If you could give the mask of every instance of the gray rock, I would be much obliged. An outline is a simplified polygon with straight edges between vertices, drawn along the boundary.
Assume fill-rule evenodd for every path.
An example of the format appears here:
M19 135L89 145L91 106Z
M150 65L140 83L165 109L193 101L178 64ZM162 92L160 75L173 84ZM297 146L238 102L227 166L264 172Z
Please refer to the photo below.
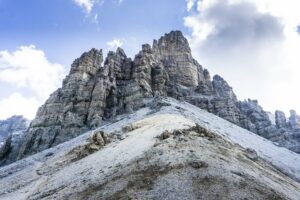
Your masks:
M276 130L274 130L269 132L273 133L272 137L269 139L277 143L281 146L285 147L297 153L300 153L300 125L299 127L300 118L296 113L296 111L292 110L291 109L290 116L287 121L284 113L281 111L276 111L275 116L276 114ZM273 134L276 132L278 134Z
M191 167L196 169L203 168L207 168L208 166L209 165L205 162L200 160L195 159L197 160L193 160L188 163Z
M286 118L284 112L280 111L276 111L275 114L275 118L276 126L279 128L283 128L287 127L287 123Z
M23 131L28 128L30 121L26 119L22 116L13 116L5 120L0 120L0 143L5 141L11 134L12 133L18 131Z
M13 116L13 117L0 121L0 143L2 143L0 146L0 165L8 164L9 163L13 161L17 157L19 149L23 142L24 138L24 133L28 127L30 122L30 121L26 119L22 116Z
M167 139L171 137L171 133L167 130L163 132L159 137L162 141L163 140Z
M300 116L298 116L295 110L290 110L289 125L290 125L292 129L300 128Z
M249 159L253 161L257 161L258 159L258 155L256 151L250 148L247 148L246 151L247 154L246 155Z
M212 82L214 90L217 96L219 96L223 98L230 99L234 101L237 101L237 98L233 91L232 87L230 87L226 81L221 77L219 75L215 75L213 78L213 82Z

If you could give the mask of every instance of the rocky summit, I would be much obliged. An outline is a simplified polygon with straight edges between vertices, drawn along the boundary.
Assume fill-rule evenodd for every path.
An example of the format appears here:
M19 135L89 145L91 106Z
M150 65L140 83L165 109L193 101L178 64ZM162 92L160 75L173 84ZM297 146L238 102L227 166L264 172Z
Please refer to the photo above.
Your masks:
M27 131L23 142L18 152L18 156L13 157L9 156L2 159L9 163L52 147L76 137L85 132L96 128L106 123L113 122L118 115L131 113L147 105L150 99L161 96L166 96L187 102L251 131L293 151L300 153L300 117L292 110L290 119L286 119L284 112L276 112L276 123L272 123L268 115L256 100L239 101L233 90L223 78L216 74L212 79L207 69L202 67L193 57L187 40L180 31L173 31L154 41L152 45L144 44L141 50L132 61L120 47L114 52L110 51L104 60L102 50L92 49L73 62L69 74L64 80L61 88L55 91L38 111L36 116Z

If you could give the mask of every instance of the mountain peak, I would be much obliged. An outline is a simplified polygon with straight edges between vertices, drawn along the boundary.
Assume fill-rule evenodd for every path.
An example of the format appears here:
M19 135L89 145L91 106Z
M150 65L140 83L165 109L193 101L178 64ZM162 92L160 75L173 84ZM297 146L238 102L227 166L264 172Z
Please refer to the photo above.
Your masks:
M158 48L169 51L175 51L191 53L191 50L188 41L184 36L181 31L172 31L169 33L167 33L158 40Z
M84 53L79 57L81 58L75 59L71 67L70 74L78 72L83 73L85 72L86 73L94 74L96 70L100 67L103 60L103 56L102 49L100 50L98 50L94 48L93 48L89 51Z
M230 87L228 83L220 76L218 75L214 75L213 78L213 85L215 90L217 94L218 95L224 98L229 98L235 101L237 101L237 98L234 92L233 91L232 87Z
M239 102L231 86L218 74L211 80L208 70L203 69L192 56L188 41L180 31L172 31L163 36L158 40L154 40L152 48L149 44L142 45L142 49L135 57L133 61L127 57L123 49L119 48L114 52L109 52L102 67L103 56L102 50L92 49L73 62L69 75L65 79L62 87L52 94L44 105L40 107L26 134L25 138L19 153L19 158L25 157L71 139L87 131L98 127L105 123L113 121L120 114L131 113L143 107L148 106L149 101L158 94L182 100L215 114L227 120L262 136L270 138L296 152L300 152L300 141L295 141L292 134L283 135L289 142L283 141L281 131L289 132L298 130L295 117L289 120L295 125L293 129L287 127L283 130L272 124L267 114L258 104L251 101Z

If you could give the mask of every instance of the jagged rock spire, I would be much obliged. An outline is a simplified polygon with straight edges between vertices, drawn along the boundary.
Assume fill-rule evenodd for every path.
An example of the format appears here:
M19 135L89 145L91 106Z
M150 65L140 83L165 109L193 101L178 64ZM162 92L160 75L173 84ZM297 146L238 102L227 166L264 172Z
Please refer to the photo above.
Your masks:
M296 129L296 128L300 128L300 116L298 115L297 114L295 110L290 110L289 125L290 123L291 128Z
M81 57L75 60L71 66L70 74L77 73L86 73L91 75L95 75L96 71L101 67L101 63L103 62L103 55L102 50L98 50L94 48L93 48L88 52L83 53Z
M275 113L275 122L277 127L279 128L283 128L287 127L287 122L286 117L284 113L285 112L279 111L277 110Z
M166 34L157 41L159 42L155 42L154 40L154 46L153 44L154 49L158 49L162 52L167 52L165 53L176 51L176 52L180 52L191 53L191 48L190 50L189 44L187 40L183 35L181 31L171 31L171 32Z

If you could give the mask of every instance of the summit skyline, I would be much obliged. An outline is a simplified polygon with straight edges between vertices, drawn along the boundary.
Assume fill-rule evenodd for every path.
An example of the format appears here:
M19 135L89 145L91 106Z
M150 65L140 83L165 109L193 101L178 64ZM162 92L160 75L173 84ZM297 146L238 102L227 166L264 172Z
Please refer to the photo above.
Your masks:
M114 51L120 45L131 58L141 48L139 44L152 43L152 39L172 30L181 30L188 39L194 56L212 75L219 74L227 80L241 100L248 98L255 99L267 110L273 112L277 109L282 110L287 114L290 109L300 110L300 96L297 92L300 60L297 55L300 47L299 20L296 1L286 1L282 3L278 1L234 0L222 1L214 0L164 1L112 0L93 1L89 0L41 1L35 0L28 2L17 0L0 0L0 112L0 119L4 119L16 114L20 114L30 119L34 117L37 109L57 87L61 87L61 82L70 69L71 62L83 52L92 48L103 49L105 56L110 49Z

